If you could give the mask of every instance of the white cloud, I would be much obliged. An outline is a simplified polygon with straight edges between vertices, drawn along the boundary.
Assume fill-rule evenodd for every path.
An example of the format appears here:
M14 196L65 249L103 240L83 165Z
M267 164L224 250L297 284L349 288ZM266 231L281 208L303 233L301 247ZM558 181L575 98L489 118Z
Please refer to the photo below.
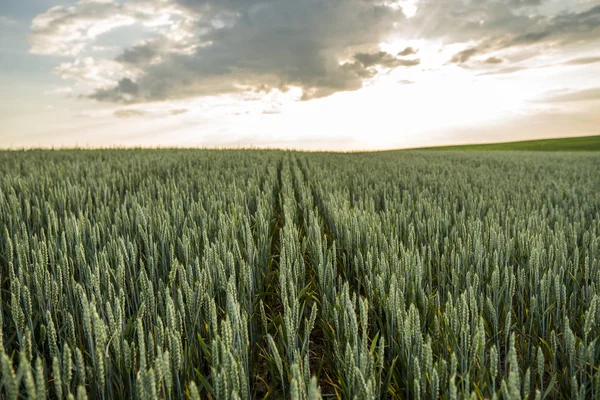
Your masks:
M37 16L32 21L30 39L31 45L30 52L36 54L68 56L77 56L92 48L99 37L118 28L130 26L137 24L152 31L157 35L170 35L174 41L180 44L185 44L194 34L189 31L194 14L185 13L175 4L168 1L158 0L147 0L131 2L120 4L112 0L81 0L73 6L56 6Z
M143 72L137 69L128 67L116 61L103 59L98 60L91 57L79 58L72 62L62 63L53 71L65 80L72 80L83 86L87 89L95 89L104 87L124 78L134 79L140 76Z
M50 54L68 56L73 56L80 53L101 34L117 27L133 24L136 20L120 14L120 6L112 2L100 3L81 1L75 6L69 7L55 6L32 20L30 40L32 45L30 51L35 54Z

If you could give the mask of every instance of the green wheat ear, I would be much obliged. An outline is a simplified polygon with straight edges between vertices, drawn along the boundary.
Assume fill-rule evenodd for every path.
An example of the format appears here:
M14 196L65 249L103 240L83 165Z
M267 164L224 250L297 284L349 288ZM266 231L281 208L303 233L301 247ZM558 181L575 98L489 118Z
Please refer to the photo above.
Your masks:
M12 366L12 362L6 354L2 348L0 355L0 363L2 374L2 384L4 388L7 398L12 400L16 400L18 397L18 386L17 377L14 370Z
M27 393L28 398L36 398L36 387L32 367L24 352L21 352L20 357L20 361L18 370L17 374L21 376Z
M44 369L41 358L37 357L35 365L35 374L36 396L37 399L46 399L46 379L44 375Z
M85 388L83 385L79 385L77 389L77 400L87 400L88 398Z
M197 387L195 383L192 381L191 383L190 381L189 388L190 396L192 400L200 400L201 398Z
M63 396L63 392L61 374L60 361L59 363L58 357L54 356L52 362L52 371L56 396L58 398L62 398Z

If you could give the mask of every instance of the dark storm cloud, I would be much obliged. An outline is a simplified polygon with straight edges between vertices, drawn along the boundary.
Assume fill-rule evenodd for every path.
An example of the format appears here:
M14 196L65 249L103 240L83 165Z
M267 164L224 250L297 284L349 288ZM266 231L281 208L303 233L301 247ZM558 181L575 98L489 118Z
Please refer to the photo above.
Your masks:
M363 0L327 1L323 0L233 1L196 1L186 0L178 3L194 12L203 13L202 25L198 30L198 43L209 43L198 47L190 54L162 54L155 49L161 48L153 41L125 50L116 60L143 70L145 74L135 82L120 82L116 87L97 90L91 97L100 101L141 102L232 92L260 86L285 90L293 85L303 88L303 100L327 96L335 92L360 89L364 79L374 76L373 67L413 66L418 64L418 60L399 60L390 54L374 51L378 45L393 29L395 24L405 20L402 12L374 1ZM343 63L339 61L349 56L355 58L354 63ZM151 65L150 61L160 54L162 62ZM207 29L206 20L218 22ZM355 55L347 53L354 49Z

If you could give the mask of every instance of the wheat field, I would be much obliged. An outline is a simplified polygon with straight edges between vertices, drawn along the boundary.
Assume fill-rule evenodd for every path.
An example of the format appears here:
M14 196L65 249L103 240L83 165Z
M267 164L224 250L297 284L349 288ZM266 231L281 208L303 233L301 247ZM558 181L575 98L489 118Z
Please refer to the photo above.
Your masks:
M4 399L251 399L256 398L327 399L585 399L600 398L600 159L596 153L481 151L418 151L348 154L245 150L137 150L0 151L0 397Z

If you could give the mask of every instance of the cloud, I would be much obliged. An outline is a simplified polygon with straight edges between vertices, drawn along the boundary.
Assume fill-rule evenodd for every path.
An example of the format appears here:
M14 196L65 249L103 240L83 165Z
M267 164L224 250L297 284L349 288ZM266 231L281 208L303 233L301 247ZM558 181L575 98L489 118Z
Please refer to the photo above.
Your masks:
M181 115L189 112L189 110L184 108L170 109L164 107L164 105L157 104L149 107L143 110L138 108L126 108L118 109L113 112L113 116L120 119L125 119L141 117L152 118L165 118L167 117Z
M509 0L508 4L514 7L539 6L542 2L542 0Z
M234 59L236 63L242 63L246 68L228 69L226 64L213 65L210 59L196 70L191 70L190 57L174 57L170 60L178 64L171 64L167 72L165 64L147 68L146 75L136 82L129 79L120 81L115 87L98 90L89 97L99 101L132 102L156 101L189 97L200 95L220 94L252 88L264 93L277 89L285 93L291 86L300 86L303 90L301 101L327 96L339 91L355 90L361 88L364 80L374 77L378 72L377 68L413 67L420 64L420 59L399 59L386 52L377 52L359 52L353 55L353 62L341 63L334 59L322 59L316 54L308 54L314 64L310 64L310 60L300 60L296 57L280 59L281 55L267 53L265 58L256 61L257 65L247 65L247 60ZM276 71L273 65L264 64L270 57L276 62L293 69L290 74L285 68ZM305 63L307 69L300 68ZM313 48L305 51L313 52Z
M406 60L397 58L392 55L388 53L383 51L371 53L356 53L353 58L365 68L368 68L376 66L387 67L408 66L415 66L421 64L419 59Z
M455 54L451 59L451 63L466 64L475 56L485 56L493 52L519 52L520 61L538 56L542 45L545 50L559 51L572 46L596 42L600 37L600 6L592 7L584 11L564 11L554 15L545 15L535 11L535 6L542 5L541 1L484 1L441 0L433 2L421 2L417 14L399 29L407 35L412 34L421 38L440 40L445 44L469 43L465 49ZM534 7L532 12L526 13L518 11L524 6Z
M542 98L538 100L538 102L549 103L565 103L585 101L589 101L600 100L600 87L591 88L580 90L572 90L565 93L553 94Z
M500 64L504 62L505 61L501 58L497 57L490 57L483 61L484 64Z
M101 101L115 102L130 103L136 98L139 92L139 87L135 82L128 78L122 78L118 83L116 87L109 89L102 89L98 90L92 95L90 97L96 100Z
M533 29L529 28L529 31L521 34L514 34L511 39L505 41L500 45L506 48L518 46L526 46L544 43L554 44L563 47L573 44L597 41L599 37L600 19L600 6L596 6L582 12L570 12L562 13L552 17L548 17L538 16L533 18L532 25Z
M584 65L596 63L600 63L600 57L584 57L580 58L572 59L564 63L564 65Z
M169 110L169 114L174 116L175 115L180 115L189 112L189 110L187 109L171 109L173 110Z
M522 64L518 64L482 73L478 74L478 76L499 75L509 74L525 70L529 70L549 68L554 68L558 66L579 66L600 63L600 57L581 57L558 63L551 63L538 65L528 66ZM490 57L482 62L484 64L493 65L500 64L504 64L506 60L498 57Z
M407 47L403 50L401 51L396 55L401 56L415 55L418 51L412 47Z
M72 7L56 6L33 19L29 39L31 43L31 52L35 54L53 54L67 56L77 55L83 51L87 44L91 43L100 35L118 27L135 24L135 18L124 13L122 6L111 1L103 2L81 1Z
M520 71L527 70L528 68L524 66L516 65L499 69L482 73L481 73L476 76L478 76L502 75L512 74Z
M120 110L116 110L113 114L116 118L125 119L144 116L147 114L143 111L134 109L118 109Z
M476 48L469 48L455 54L451 59L450 62L454 63L461 64L465 63L471 59L471 58L479 53L479 50Z
M262 114L267 115L271 115L280 114L282 111L278 109L267 109L262 111Z
M549 30L544 30L546 31L532 32L527 33L520 35L518 35L511 40L505 44L505 47L519 46L524 45L528 45L536 43L541 41L551 36L553 32Z
M92 57L78 58L72 62L62 63L54 69L55 73L65 80L70 80L91 88L97 89L108 85L112 85L115 81L126 79L132 80L144 73L143 71L113 60L99 59L99 60Z

